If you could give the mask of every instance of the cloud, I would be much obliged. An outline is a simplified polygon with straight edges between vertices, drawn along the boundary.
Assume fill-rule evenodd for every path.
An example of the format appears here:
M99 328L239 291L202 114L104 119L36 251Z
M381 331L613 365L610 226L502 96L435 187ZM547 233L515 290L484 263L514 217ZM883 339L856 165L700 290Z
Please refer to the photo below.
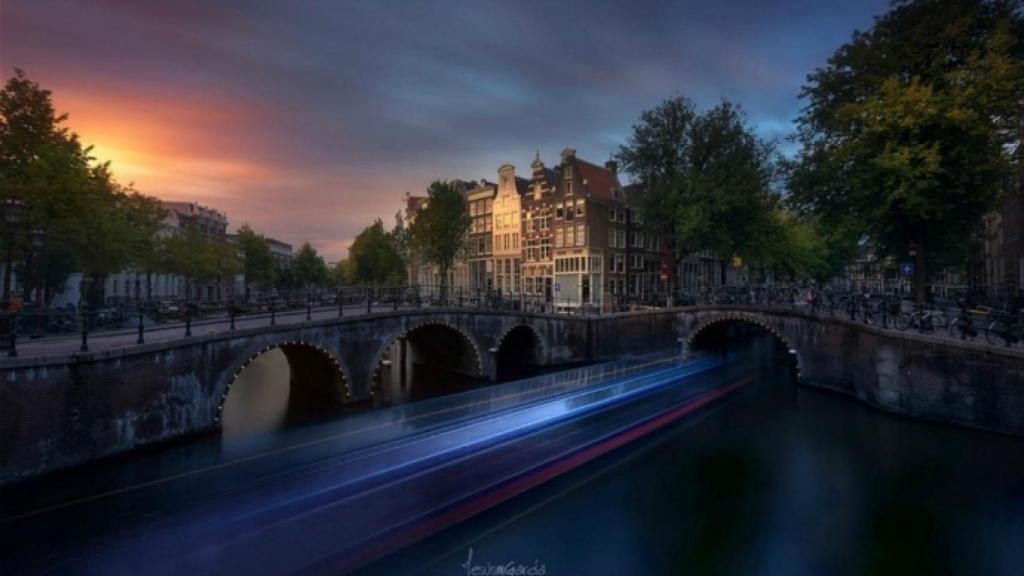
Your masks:
M810 0L762 1L546 2L458 1L369 2L146 0L5 0L0 25L0 69L6 75L19 66L53 92L58 108L71 113L70 124L101 158L111 159L118 178L160 197L197 200L227 212L234 227L246 221L269 235L297 244L307 239L333 259L341 257L354 236L376 216L390 223L405 191L420 192L433 178L494 178L497 166L508 161L525 169L538 147L551 164L564 146L574 146L581 155L601 162L620 144L641 111L678 92L708 107L724 96L741 103L764 137L783 138L800 106L797 98L804 75L886 6L886 0L836 4Z

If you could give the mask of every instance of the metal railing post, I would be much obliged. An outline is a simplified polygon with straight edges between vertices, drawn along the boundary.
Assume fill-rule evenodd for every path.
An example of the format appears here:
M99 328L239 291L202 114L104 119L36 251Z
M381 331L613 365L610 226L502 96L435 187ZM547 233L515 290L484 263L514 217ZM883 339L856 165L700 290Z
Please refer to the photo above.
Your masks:
M17 313L10 313L7 317L8 322L9 340L8 357L17 357Z
M344 309L343 292L340 288L338 291L338 316L339 318L344 316Z
M192 336L191 325L191 319L192 321L191 312L191 306L189 302L186 302L186 307L185 318L186 322L185 337L187 338Z
M397 286L393 288L393 310L396 311L398 310L399 306L400 288Z
M235 312L234 299L232 298L229 302L229 330L234 331L236 326L235 325Z
M141 307L138 312L138 331L137 344L145 344L144 335L144 325L143 320L144 316Z
M458 307L463 307L463 288L464 287L460 286L458 292Z
M307 322L311 321L311 297L307 291L306 298L306 320Z
M373 291L372 287L367 289L367 311L366 309L367 314L372 313L372 301Z
M276 303L274 299L271 299L270 310L271 313L270 324L272 326L276 325Z

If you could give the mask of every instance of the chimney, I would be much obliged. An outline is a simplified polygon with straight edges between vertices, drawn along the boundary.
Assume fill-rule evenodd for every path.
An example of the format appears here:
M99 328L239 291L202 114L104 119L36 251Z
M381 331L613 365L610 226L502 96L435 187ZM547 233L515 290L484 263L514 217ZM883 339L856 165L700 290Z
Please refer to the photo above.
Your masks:
M563 163L569 159L575 158L576 152L574 149L567 147L561 152L561 156Z
M611 159L605 163L605 167L613 176L617 176L618 163Z

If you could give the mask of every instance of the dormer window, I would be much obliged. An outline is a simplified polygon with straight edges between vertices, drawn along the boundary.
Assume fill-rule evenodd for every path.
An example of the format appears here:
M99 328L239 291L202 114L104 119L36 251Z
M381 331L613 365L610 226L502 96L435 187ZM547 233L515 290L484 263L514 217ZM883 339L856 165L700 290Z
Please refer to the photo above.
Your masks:
M571 165L567 165L564 170L565 178L567 180L572 178L573 176L573 168Z

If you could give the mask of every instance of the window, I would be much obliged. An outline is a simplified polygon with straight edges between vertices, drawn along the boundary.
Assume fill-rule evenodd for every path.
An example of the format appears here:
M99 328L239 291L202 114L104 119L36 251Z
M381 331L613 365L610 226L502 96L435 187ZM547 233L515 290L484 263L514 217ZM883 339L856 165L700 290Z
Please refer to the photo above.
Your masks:
M621 273L625 272L625 259L624 255L620 254L613 255L612 271L615 272Z
M555 229L555 233L554 242L555 247L563 247L563 229L559 227Z
M611 222L615 222L617 217L617 209L613 207L609 207L608 211L609 215L609 221Z
M585 200L581 199L577 199L575 206L575 212L577 217L583 217L584 213Z
M576 245L581 246L585 244L585 229L583 224L576 224Z
M573 169L572 165L569 165L565 166L565 172L564 170L565 177L567 180L572 178L573 174Z
M609 229L609 237L608 239L609 247L613 248L617 248L617 234L615 229Z
M555 216L556 220L564 219L563 218L563 203L558 203L560 204L556 204L555 211Z
M568 225L565 229L565 246L573 246L575 242L574 239L574 228Z
M626 248L626 230L617 230L618 238L618 247L622 248Z
M572 195L573 193L573 182L571 181L567 181L566 184L566 195Z

